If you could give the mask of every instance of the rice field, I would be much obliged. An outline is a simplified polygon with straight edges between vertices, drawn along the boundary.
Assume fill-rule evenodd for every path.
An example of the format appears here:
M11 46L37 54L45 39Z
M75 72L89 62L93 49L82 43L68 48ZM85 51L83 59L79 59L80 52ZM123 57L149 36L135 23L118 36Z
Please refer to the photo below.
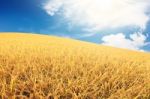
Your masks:
M63 38L52 36L22 33L0 33L0 99L150 99L150 54L142 52L132 51L110 47L74 40L67 38Z

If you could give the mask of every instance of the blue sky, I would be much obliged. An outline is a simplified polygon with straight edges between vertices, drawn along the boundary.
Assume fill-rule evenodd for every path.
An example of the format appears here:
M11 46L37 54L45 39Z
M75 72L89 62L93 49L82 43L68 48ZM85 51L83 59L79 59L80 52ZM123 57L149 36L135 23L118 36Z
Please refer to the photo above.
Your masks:
M150 20L149 22L150 17L149 13L150 4L150 0L111 0L72 0L0 0L0 32L20 32L37 33L41 34L54 35L58 36L71 38L102 44L116 47L142 51L150 51Z

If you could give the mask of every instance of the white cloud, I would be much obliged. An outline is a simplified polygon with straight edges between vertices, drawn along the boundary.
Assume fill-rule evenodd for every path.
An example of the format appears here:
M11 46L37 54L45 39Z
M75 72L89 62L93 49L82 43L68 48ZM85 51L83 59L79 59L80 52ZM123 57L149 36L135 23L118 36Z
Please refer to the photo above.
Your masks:
M102 31L106 29L117 29L129 26L132 28L137 27L135 28L140 28L141 30L145 30L147 24L150 19L150 16L146 13L150 12L149 10L150 6L150 0L48 0L48 1L44 6L44 8L49 15L52 16L57 14L67 22L68 22L69 26L81 26L81 27L83 31L87 31L89 32L83 36L90 36L98 32L95 31ZM128 39L123 33L108 35L102 38L103 44L117 47L130 49L135 50L142 50L142 46L143 47L149 44L146 42L147 36L143 35L141 32L130 34Z
M147 12L149 7L150 7L150 0L50 0L45 4L44 8L47 12L48 14L52 16L58 13L69 22L74 25L82 26L86 28L83 29L98 30L99 30L111 28L117 28L127 26L135 26L144 29L146 28L146 23L148 22L149 18L149 16L145 13Z
M108 35L103 37L102 40L104 45L115 46L113 47L124 48L134 50L138 50L143 51L142 48L143 47L147 45L149 43L145 42L147 38L147 36L143 35L144 34L137 32L139 33L134 33L128 36L130 37L128 39L123 33L119 33L115 35L115 34Z

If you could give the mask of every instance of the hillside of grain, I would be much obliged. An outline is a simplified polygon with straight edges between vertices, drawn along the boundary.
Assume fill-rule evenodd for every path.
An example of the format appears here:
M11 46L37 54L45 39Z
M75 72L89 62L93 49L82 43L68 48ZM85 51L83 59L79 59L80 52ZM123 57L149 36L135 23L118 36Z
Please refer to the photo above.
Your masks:
M99 45L70 39L57 37L53 36L40 35L36 34L14 33L0 33L0 99L24 99L28 98L35 99L150 99L150 54L148 53L139 52L121 49Z

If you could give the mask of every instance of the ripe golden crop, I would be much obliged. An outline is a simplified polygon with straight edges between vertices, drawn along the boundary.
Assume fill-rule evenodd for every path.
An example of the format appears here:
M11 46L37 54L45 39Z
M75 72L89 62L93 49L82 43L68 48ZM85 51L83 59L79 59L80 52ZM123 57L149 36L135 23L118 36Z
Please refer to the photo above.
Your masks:
M47 99L45 98L54 99L108 99L150 99L150 54L140 52L132 51L99 45L69 39L50 36L31 34L4 33L3 33L1 33L0 36L0 99L24 99L28 98L35 99Z

